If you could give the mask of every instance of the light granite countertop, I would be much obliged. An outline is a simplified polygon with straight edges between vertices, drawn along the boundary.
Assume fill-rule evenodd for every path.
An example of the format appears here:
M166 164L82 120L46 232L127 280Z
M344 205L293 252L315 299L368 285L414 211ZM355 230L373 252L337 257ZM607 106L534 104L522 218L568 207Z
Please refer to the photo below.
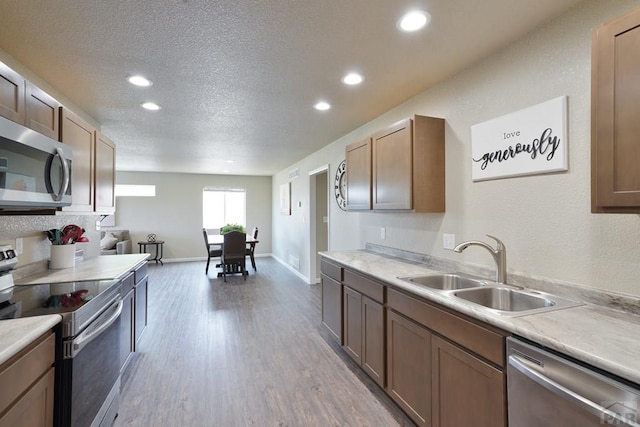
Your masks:
M131 270L138 264L149 258L149 254L123 254L121 255L108 255L100 256L76 263L75 267L55 270L50 269L41 271L24 277L15 279L15 285L29 285L81 281L86 281L118 279Z
M640 316L592 304L588 304L518 317L503 315L461 301L457 298L397 278L414 275L443 273L423 264L390 257L362 250L351 251L340 251L322 252L321 256L337 262L385 282L394 287L408 291L418 296L432 301L548 347L631 381L640 384Z
M78 263L72 268L53 270L45 270L15 280L15 286L82 281L90 281L118 279L148 258L150 254L126 254L120 255L100 256ZM48 330L61 321L61 315L45 315L30 317L4 320L0 321L0 363L4 362L24 348Z
M9 319L0 321L0 364L5 362L26 347L43 334L52 328L61 321L61 316L57 315L47 315L45 316L39 316L15 319Z

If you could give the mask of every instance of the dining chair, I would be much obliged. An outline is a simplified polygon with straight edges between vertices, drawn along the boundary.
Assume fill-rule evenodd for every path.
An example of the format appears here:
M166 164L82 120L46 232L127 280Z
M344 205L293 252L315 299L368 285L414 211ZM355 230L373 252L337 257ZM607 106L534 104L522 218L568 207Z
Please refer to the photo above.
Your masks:
M216 245L210 245L208 241L208 236L206 228L203 228L203 232L206 250L207 250L207 262L205 272L207 275L210 264L211 257L218 258L222 256L222 250Z
M245 280L247 275L245 263L246 255L246 236L245 232L235 231L224 233L223 238L222 254L221 259L223 278L226 283L226 274L241 272Z
M250 257L251 264L253 269L257 271L254 255L256 244L255 242L254 242L246 244L248 245L246 249L246 255ZM257 239L258 235L258 227L254 227L251 235L253 239Z

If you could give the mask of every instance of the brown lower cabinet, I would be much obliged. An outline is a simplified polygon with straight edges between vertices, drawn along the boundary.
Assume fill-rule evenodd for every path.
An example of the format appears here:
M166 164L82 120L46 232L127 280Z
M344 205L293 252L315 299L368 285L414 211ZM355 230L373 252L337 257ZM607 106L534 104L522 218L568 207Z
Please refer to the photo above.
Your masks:
M343 283L323 278L323 324L342 325L343 348L386 392L417 425L439 427L507 427L505 339L507 332L366 276L345 266L342 271ZM325 307L330 301L334 307L337 300L342 302L342 317L334 310L330 319L326 317ZM342 286L342 299L338 300L334 293L326 292L328 282L337 289Z
M135 280L134 291L134 347L136 350L142 334L147 325L147 314L148 292L148 276L147 263L134 271Z
M387 313L387 392L396 403L420 426L431 426L431 344L432 334L426 329L389 309Z
M353 358L372 379L382 387L385 386L385 319L383 302L384 298L384 287L377 282L360 274L345 270L344 275L343 306L344 304L343 316L344 348L348 355Z
M321 275L322 297L322 323L326 330L328 330L337 342L342 345L343 344L342 321L343 293L343 288L341 283L332 279L324 274Z
M134 322L135 316L134 293L134 273L130 272L123 280L122 283L123 307L121 315L120 348L121 372L124 372L133 352L135 348L134 343Z
M343 277L343 269L342 267L321 257L321 290L322 296L321 319L322 325L340 345L343 345L343 322L342 318L343 306L343 287L342 283Z
M437 337L432 338L432 426L484 426L489 427L506 425L505 375L503 371L495 368L457 346Z
M0 383L12 385L4 388L0 393L0 427L27 426L40 427L53 426L54 379L55 335L49 331L24 350L19 353L0 366Z
M504 356L506 332L439 306L395 290L388 290L387 319L387 363L388 381L387 392L398 405L420 426L447 427L460 427L472 425L476 427L502 427L507 425L506 377Z
M123 307L120 324L120 372L124 373L134 353L137 349L142 333L147 324L148 284L148 269L146 261L135 268L122 279L122 285L121 290Z

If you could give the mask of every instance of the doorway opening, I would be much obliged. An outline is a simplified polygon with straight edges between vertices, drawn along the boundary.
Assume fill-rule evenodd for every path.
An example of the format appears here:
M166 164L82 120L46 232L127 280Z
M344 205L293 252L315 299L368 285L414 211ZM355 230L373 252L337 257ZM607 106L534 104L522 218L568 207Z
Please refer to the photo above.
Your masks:
M310 258L309 278L311 284L320 283L320 257L317 252L325 251L329 250L329 165L326 165L309 172L310 186Z

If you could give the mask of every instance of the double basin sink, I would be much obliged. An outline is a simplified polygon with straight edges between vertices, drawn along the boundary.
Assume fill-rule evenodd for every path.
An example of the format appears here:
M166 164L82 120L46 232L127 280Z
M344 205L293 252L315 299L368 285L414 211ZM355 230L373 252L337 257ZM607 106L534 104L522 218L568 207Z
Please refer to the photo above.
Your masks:
M536 291L517 289L511 286L454 273L399 277L399 279L457 298L460 302L473 304L496 313L514 316L520 316L559 309L582 305L581 303L546 293Z

